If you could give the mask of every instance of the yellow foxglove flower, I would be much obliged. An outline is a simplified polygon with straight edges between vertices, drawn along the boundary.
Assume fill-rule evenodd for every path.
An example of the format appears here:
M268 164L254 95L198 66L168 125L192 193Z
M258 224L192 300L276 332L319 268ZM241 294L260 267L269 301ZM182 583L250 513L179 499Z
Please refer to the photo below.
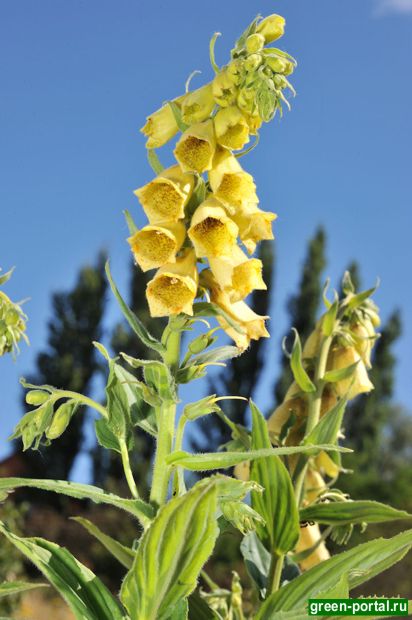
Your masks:
M322 470L325 474L331 478L334 478L339 475L340 471L339 467L330 457L326 452L320 452L318 456L315 457L314 461L318 469Z
M181 105L182 119L185 124L190 125L204 121L210 116L216 104L213 96L212 87L212 83L210 83L194 91L188 93L184 98Z
M227 259L219 258L209 258L209 262L211 270L217 282L222 289L226 291L231 302L239 301L245 298L255 289L262 290L267 289L262 277L262 261L258 259L249 259L236 244L233 248L231 257Z
M215 257L230 256L237 239L238 229L236 225L233 221L227 214L221 203L213 197L210 197L202 203L197 208L192 218L188 235L194 246L197 257Z
M242 112L245 118L247 119L249 114L250 115L257 113L256 98L256 94L254 88L240 88L237 98L236 102L238 107Z
M281 15L273 14L263 19L258 25L257 28L257 32L263 35L265 40L266 44L276 40L283 36L286 24L285 20Z
M193 172L202 173L211 169L216 147L216 143L213 120L207 120L202 123L195 124L184 132L178 142L174 151L174 154L181 167L184 172Z
M259 315L252 310L245 302L241 301L231 303L229 296L224 290L220 288L213 275L209 270L202 271L202 283L209 289L211 301L215 303L227 313L239 327L242 331L242 334L233 327L222 317L218 315L217 319L222 328L234 341L237 347L243 351L248 348L251 340L258 340L262 337L270 337L265 326L265 320L270 317Z
M247 112L243 112L249 127L250 134L252 135L256 135L261 126L263 121L262 120L259 116L258 114L254 113L251 114Z
M226 70L226 74L228 78L233 84L238 85L242 79L243 71L243 61L240 59L234 59L227 65ZM215 84L215 90L217 87Z
M146 142L146 148L159 148L165 144L177 133L179 129L174 116L171 106L167 104L165 105L147 117L146 123L140 131L148 138ZM180 97L174 100L175 104L180 104L182 97Z
M233 218L239 229L239 236L250 254L255 251L257 243L262 240L269 240L274 238L272 228L272 221L276 219L276 214L260 210L256 205L248 205L248 207L234 214Z
M300 537L297 545L295 549L295 553L300 553L312 547L320 539L321 533L318 524L305 526L300 529ZM321 542L309 556L299 562L300 568L303 570L308 570L314 566L330 558L330 555L324 542Z
M134 192L138 198L151 224L155 225L160 224L174 222L184 217L184 208L190 198L194 185L194 178L192 174L183 173L178 165L176 165L163 171L153 180L144 186L138 189Z
M371 319L368 317L364 317L362 321L354 325L351 329L351 333L355 341L355 347L366 367L370 369L371 367L371 353L377 337L374 326Z
M219 148L216 153L212 168L209 172L209 181L213 192L215 196L225 207L231 214L240 208L245 207L250 203L257 204L259 201L256 192L256 187L252 175L244 171L236 158L227 149Z
M227 148L235 150L242 149L247 142L249 142L249 127L246 119L237 106L231 106L230 107L224 108L218 111L214 119L216 138L219 144Z
M226 107L232 105L236 100L238 90L236 84L239 80L240 76L238 74L239 65L236 65L236 68L231 64L229 68L223 70L216 75L212 84L212 90L215 101L221 107Z
M305 479L305 503L310 504L314 502L327 488L326 484L319 472L309 467Z
M369 378L365 365L355 347L351 346L346 347L340 346L336 346L331 349L328 359L327 370L335 370L348 367L356 362L358 363L351 377L334 383L334 387L338 396L347 396L349 400L355 398L358 394L370 392L374 387Z
M144 272L146 271L160 267L166 263L173 263L176 259L176 254L182 245L185 238L186 232L185 225L181 222L176 222L169 225L159 226L149 225L134 233L128 240L132 250L136 262Z
M175 263L171 263L163 266L156 273L153 279L147 284L146 295L148 301L150 313L152 317L158 317L174 315L180 313L193 314L193 303L196 296L198 283L198 275L196 265L196 257L193 250L188 250L182 256L177 258Z

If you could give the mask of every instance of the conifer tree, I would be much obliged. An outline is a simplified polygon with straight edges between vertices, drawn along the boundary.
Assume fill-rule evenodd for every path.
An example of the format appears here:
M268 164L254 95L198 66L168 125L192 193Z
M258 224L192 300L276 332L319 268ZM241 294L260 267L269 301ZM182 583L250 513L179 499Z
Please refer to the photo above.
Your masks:
M303 266L298 292L289 301L287 307L290 318L290 327L285 334L286 340L286 348L290 350L291 327L297 328L301 338L303 343L315 326L318 310L320 306L323 283L321 277L326 264L325 257L325 249L326 237L323 229L319 228L309 243L306 257ZM275 384L274 390L275 404L282 402L287 390L293 379L288 358L282 353L279 377Z
M37 356L36 371L27 378L32 384L48 384L61 388L87 394L93 377L98 367L97 353L92 342L101 338L101 324L105 305L106 279L104 271L105 256L100 254L94 266L85 266L80 271L73 289L69 292L55 293L52 298L53 315L48 325L48 347ZM64 479L68 478L76 457L81 449L85 416L81 410L72 420L68 430L48 447L40 452L30 451L23 453L31 476ZM16 449L20 452L20 446Z

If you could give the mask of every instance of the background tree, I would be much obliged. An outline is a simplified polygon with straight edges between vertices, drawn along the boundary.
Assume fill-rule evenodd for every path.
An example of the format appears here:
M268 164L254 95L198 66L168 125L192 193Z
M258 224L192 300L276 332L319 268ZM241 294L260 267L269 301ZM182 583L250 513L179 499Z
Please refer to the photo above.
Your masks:
M73 289L69 292L55 293L52 298L53 316L48 325L48 348L37 356L35 372L27 379L34 384L49 384L64 389L76 391L85 394L89 391L92 379L98 367L96 351L91 341L100 340L102 319L105 307L106 279L104 271L105 258L104 254L100 254L94 266L85 266L80 271ZM64 479L68 478L74 462L82 446L85 418L84 411L73 418L67 431L57 440L41 452L29 451L22 453L31 476ZM20 452L20 446L16 449Z
M308 244L307 254L303 264L298 293L291 297L287 305L290 326L285 335L286 348L290 349L291 330L292 326L298 330L301 340L305 341L315 326L321 301L321 295L323 287L322 274L326 265L325 252L326 238L323 228L319 228ZM282 352L279 375L274 387L275 407L283 401L287 390L293 380L288 357Z

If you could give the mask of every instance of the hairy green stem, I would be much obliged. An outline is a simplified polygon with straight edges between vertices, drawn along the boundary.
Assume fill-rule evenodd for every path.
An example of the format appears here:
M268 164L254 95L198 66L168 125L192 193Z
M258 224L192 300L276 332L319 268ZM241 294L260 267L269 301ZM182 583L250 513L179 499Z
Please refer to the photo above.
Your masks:
M130 464L129 455L126 443L123 439L119 439L119 441L121 452L122 463L125 475L130 491L132 495L135 499L139 499L139 494L133 475Z
M151 489L150 500L160 507L166 502L171 467L166 464L166 457L171 453L173 446L175 431L176 404L173 402L164 402L160 407L156 408L156 413L158 429L156 452L153 471L152 487ZM181 332L173 329L172 319L170 319L168 325L165 329L162 340L166 347L166 351L164 355L164 361L169 367L173 377L179 367L180 359L180 352Z
M280 585L282 572L284 561L284 554L280 555L275 552L272 555L270 568L268 578L266 597L275 592L279 589Z

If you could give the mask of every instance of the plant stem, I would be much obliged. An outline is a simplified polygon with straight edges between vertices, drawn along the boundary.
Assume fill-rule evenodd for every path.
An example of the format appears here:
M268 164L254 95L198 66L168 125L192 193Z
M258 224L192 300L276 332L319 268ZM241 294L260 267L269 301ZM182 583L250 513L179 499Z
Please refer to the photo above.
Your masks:
M179 496L183 494L186 491L185 484L183 468L179 467L176 467L173 485L173 493ZM179 420L177 427L175 442L175 450L177 451L182 450L183 441L185 426L188 420L185 415L182 414Z
M166 459L172 450L175 432L175 424L176 406L175 402L164 402L160 407L156 408L156 413L158 429L156 452L154 464L152 484L150 500L155 503L160 507L166 502L169 483L170 467L166 465ZM180 358L180 352L181 332L172 329L172 323L173 319L171 318L168 325L165 329L162 340L166 347L166 352L164 356L165 363L169 366L172 376L175 374L179 366Z
M268 583L266 597L275 592L279 589L280 585L281 578L284 560L284 555L280 555L275 552L272 555L271 563L268 578Z
M130 464L129 456L127 447L126 443L123 439L119 439L119 441L121 452L122 463L125 475L130 491L132 495L135 499L139 499L139 494L133 475Z
M92 399L76 392L64 390L58 390L56 393L59 399L65 397L74 399L81 403L94 409L100 413L104 418L108 419L108 413L105 407L101 405Z
M332 336L324 336L321 343L319 355L315 365L313 382L316 387L316 391L309 394L309 403L308 416L306 425L305 436L310 433L319 421L321 409L323 391L324 387L323 377L325 373L329 351L332 341ZM303 488L308 462L306 462L297 478L295 488L295 495L298 507L299 508L302 496Z

